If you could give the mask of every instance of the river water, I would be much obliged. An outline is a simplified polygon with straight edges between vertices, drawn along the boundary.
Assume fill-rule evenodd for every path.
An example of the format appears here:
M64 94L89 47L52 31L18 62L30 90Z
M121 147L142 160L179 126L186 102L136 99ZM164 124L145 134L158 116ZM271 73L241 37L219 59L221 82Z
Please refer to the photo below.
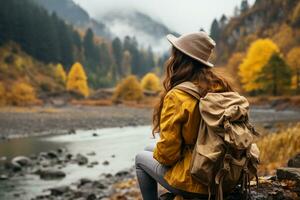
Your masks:
M94 179L98 178L101 173L111 173L113 174L125 168L131 167L134 163L135 154L140 151L147 145L155 142L151 135L151 131L150 126L140 126L136 127L112 128L86 131L76 131L77 134L53 136L35 137L10 140L0 144L0 156L7 156L9 159L15 156L23 155L27 156L61 148L66 148L70 153L75 154L79 153L86 155L91 152L95 152L96 156L86 156L89 158L89 162L98 161L99 165L89 168L85 166L80 166L76 164L69 164L64 168L62 169L67 175L64 179L47 181L39 179L39 177L35 175L26 175L23 177L13 178L8 181L0 181L0 200L24 199L28 200L32 197L42 193L45 189L50 188L55 186L66 185L77 181L81 178L87 178ZM102 165L102 161L109 161L109 165ZM23 195L17 198L12 195L16 193ZM98 136L92 136L95 132Z

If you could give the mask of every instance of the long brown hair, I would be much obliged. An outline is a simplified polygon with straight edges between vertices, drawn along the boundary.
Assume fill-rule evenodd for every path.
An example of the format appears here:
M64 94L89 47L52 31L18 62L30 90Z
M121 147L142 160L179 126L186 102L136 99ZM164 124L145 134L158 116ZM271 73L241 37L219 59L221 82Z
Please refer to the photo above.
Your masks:
M201 94L199 95L204 96L209 92L224 92L233 91L233 90L229 83L221 76L216 73L214 69L203 64L182 53L182 52L173 47L172 48L171 56L165 64L165 77L163 83L163 90L160 96L160 99L157 105L155 106L153 116L153 127L152 132L153 136L160 131L160 120L161 112L163 105L164 98L169 91L174 87L179 84L186 81L190 81L199 87Z

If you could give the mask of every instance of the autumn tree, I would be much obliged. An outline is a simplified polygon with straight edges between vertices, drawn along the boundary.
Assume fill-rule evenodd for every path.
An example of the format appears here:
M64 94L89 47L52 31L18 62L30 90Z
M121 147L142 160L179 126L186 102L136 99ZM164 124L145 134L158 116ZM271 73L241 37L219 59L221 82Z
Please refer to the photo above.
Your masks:
M55 68L55 77L57 81L63 84L65 84L66 80L66 73L62 65L61 64L57 64Z
M115 90L113 97L113 101L116 102L123 100L130 101L140 101L143 97L143 90L136 76L132 75L130 75L124 79L120 81Z
M27 83L23 82L17 82L12 85L11 91L9 94L10 102L14 105L23 106L31 104L35 102L36 102L36 93L33 87Z
M258 90L262 88L260 83L256 81L262 69L268 62L271 56L275 53L279 52L279 48L278 47L272 40L268 39L259 39L251 43L251 44L248 50L245 58L242 63L239 67L239 76L241 77L241 81L243 85L243 88L248 92Z
M156 74L152 73L148 73L142 78L141 83L141 85L144 90L147 90L156 92L160 90L161 88L160 84L160 80L158 76Z
M72 91L78 92L79 93L86 97L89 95L89 89L87 81L87 77L83 67L79 62L76 62L71 68L71 69L68 75L67 82L67 90Z
M270 58L268 62L263 68L257 80L261 85L262 86L262 90L275 96L282 94L290 88L291 80L291 71L289 67L279 54L280 53L274 53Z
M300 85L300 47L295 47L288 52L287 57L287 61L291 68L293 72L293 85L292 85L299 93Z

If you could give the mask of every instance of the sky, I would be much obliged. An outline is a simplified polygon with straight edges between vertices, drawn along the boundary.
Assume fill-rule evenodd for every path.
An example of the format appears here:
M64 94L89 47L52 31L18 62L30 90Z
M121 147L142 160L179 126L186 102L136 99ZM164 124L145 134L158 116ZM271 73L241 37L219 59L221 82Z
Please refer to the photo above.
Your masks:
M209 31L212 22L214 18L220 18L224 12L228 16L232 16L233 12L235 6L240 5L241 0L73 0L87 11L94 19L114 9L135 9L149 15L153 18L163 23L172 30L181 34L183 33L197 31L203 27L205 31ZM255 0L248 0L249 4L253 4Z

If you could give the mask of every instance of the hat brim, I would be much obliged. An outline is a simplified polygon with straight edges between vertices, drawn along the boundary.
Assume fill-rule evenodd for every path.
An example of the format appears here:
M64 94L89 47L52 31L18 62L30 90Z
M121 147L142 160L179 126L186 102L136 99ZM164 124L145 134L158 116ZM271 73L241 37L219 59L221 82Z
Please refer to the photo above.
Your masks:
M180 46L176 44L176 42L178 38L175 36L171 34L168 34L166 37L171 44L177 49L188 56L191 57L196 60L209 67L214 67L214 64L211 63L206 61L191 54L185 50L180 47Z

